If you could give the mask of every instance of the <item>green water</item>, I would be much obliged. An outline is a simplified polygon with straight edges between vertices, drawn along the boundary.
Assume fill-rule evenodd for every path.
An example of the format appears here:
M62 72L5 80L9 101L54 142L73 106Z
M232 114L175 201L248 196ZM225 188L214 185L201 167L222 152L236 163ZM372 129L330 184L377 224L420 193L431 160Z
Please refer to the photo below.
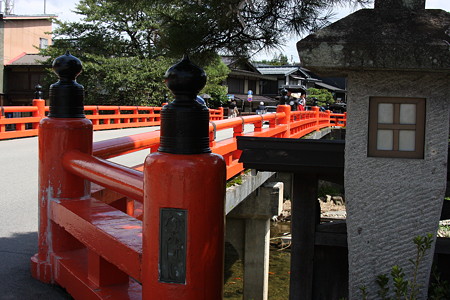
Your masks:
M281 251L278 247L271 245L270 249L269 268L269 292L268 298L271 300L285 300L289 298L290 259L290 249L285 249ZM244 276L243 269L243 261L239 259L238 255L231 245L226 245L225 272L224 299L233 300L241 300L243 296L243 280ZM290 228L290 223L278 223L271 226L271 237L278 236L285 232L289 232Z

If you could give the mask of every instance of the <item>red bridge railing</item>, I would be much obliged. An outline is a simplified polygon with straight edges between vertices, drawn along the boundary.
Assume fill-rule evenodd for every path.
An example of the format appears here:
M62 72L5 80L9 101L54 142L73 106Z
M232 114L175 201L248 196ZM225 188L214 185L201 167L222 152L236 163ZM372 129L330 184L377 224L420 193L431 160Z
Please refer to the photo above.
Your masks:
M313 107L311 111L291 111L289 106L283 106L279 105L277 113L272 114L254 115L214 121L210 121L209 131L210 135L210 146L212 151L223 156L227 166L227 179L234 177L244 170L242 164L238 162L241 151L237 149L236 136L244 135L248 136L269 137L300 138L312 132L328 127L346 127L346 114L341 114L331 113L330 111L320 112L318 107ZM156 152L159 146L160 131L153 131L146 133L138 134L114 139L95 142L93 148L93 155L99 158L107 159L149 148L150 152ZM218 132L233 129L233 137L221 140L216 139ZM253 129L246 133L244 130L245 125L253 125ZM143 165L134 168L142 171Z
M123 106L85 105L84 110L87 118L92 121L94 130L116 129L125 128L155 126L160 126L160 115L161 107L141 106ZM49 107L45 105L45 100L34 99L31 106L0 106L0 140L7 139L24 137L37 136L39 122L49 113ZM223 119L223 108L217 109L210 109L210 120L219 120Z
M75 149L65 152L61 161L61 169L67 177L75 177L92 183L91 196L67 201L50 201L50 215L45 216L54 224L55 235L60 234L67 240L65 245L53 244L54 255L60 258L54 261L58 266L59 273L55 281L66 288L75 298L88 299L96 294L95 289L99 289L106 295L115 295L123 293L123 299L140 299L142 284L142 244L139 238L142 234L143 205L144 199L144 163L131 169L111 162L105 159L148 148L153 153L160 146L159 131L146 133L92 143L92 155ZM236 136L245 135L249 136L298 138L325 127L345 125L345 115L338 115L327 112L319 112L318 108L305 112L291 112L289 106L279 106L278 112L273 114L256 115L209 122L210 142L212 151L223 156L227 167L226 178L230 179L244 170L242 164L238 162L240 154L236 142ZM50 271L37 263L33 268L33 275L47 282L51 281ZM215 140L218 131L233 129L233 137L222 140ZM84 187L75 188L76 182L67 181L66 189L72 192L77 189L81 191ZM68 245L77 249L66 252L55 251L55 247L63 250ZM244 129L245 125L253 125L253 132L244 133ZM84 289L76 289L77 285L83 285Z
M185 132L206 129L200 136L190 135L186 141L188 147L195 138L203 147L209 133L209 146L214 153L193 147L194 153L171 152L180 145L169 140L172 133L183 139L181 127L170 128L162 124L163 130L92 143L94 121L81 117L83 106L69 105L69 109L55 109L53 115L40 121L39 144L39 251L32 259L32 275L43 282L60 284L76 299L167 299L208 300L222 298L225 181L244 170L238 161L240 154L236 144L236 136L246 135L268 137L298 138L325 127L334 126L345 126L345 115L336 115L329 112L319 112L318 108L305 112L291 112L289 106L279 106L275 114L256 115L208 122L207 113L205 122L196 123ZM175 113L186 119L191 114L185 114L186 106L195 96L195 89L203 87L200 80L189 73L185 80L192 84L176 84L175 80L167 84L178 99L164 109L164 114ZM150 154L142 165L130 168L113 163L105 159L143 149L149 149ZM70 59L70 70L63 73L72 83L59 87L58 95L67 95L78 88L74 80L80 69L75 68L78 61L67 53L58 66ZM181 63L184 75L186 68L196 74L200 72L185 58ZM233 137L217 140L217 132L228 129L233 131ZM195 108L191 111L200 116L205 116L203 109ZM246 125L253 125L253 131L246 132ZM68 118L66 112L73 112L74 117ZM129 117L137 119L138 115L134 113ZM167 150L157 152L159 146ZM192 91L186 88L194 86Z

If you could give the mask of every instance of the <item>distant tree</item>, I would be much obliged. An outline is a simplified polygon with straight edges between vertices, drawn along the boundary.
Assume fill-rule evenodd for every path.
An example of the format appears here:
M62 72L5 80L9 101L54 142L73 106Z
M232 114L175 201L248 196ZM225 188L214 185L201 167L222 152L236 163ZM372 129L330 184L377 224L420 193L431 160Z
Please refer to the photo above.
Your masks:
M247 56L251 53L263 49L276 48L283 44L288 34L300 34L316 30L328 24L332 7L338 4L345 5L368 4L373 0L228 0L155 0L151 1L143 0L109 0L113 2L127 3L152 3L152 7L164 8L155 13L161 22L158 30L162 47L167 49L173 54L179 55L187 51L191 53L223 52L227 54L238 56Z
M116 57L106 58L102 56L98 56L88 55L84 63L84 73L79 81L85 86L86 92L86 104L93 104L116 105L131 105L160 106L169 91L165 85L163 79L163 75L173 62L163 57L152 59L148 59L136 57Z
M280 53L277 59L280 66L281 65L288 65L289 63L288 58L287 56Z
M152 59L146 58L141 58L136 56L124 57L105 56L96 54L92 54L72 48L67 49L72 49L71 54L78 57L83 62L83 71L76 80L84 86L86 93L85 100L85 104L110 105L145 105L158 106L163 102L165 94L170 93L164 83L164 72L175 62L173 59L162 57L156 57ZM51 60L58 56L63 54L62 50L55 47L49 47L43 54L51 54ZM51 72L46 78L45 88L56 81L56 76Z
M224 64L219 56L216 56L209 65L205 67L205 71L207 75L207 82L205 88L200 92L203 93L210 94L211 98L208 103L211 108L215 108L219 107L224 104L228 101L227 94L229 89L224 84L231 70Z
M337 3L367 3L371 0L227 0L81 0L74 11L82 16L81 22L56 22L58 26L54 32L54 44L41 52L54 58L69 50L84 62L85 69L79 80L86 88L89 102L98 104L105 103L136 104L159 103L166 90L162 83L163 71L188 52L191 59L202 67L206 67L216 59L218 53L246 56L255 51L280 46L286 33L297 33L316 29L327 24L327 10ZM287 61L287 57L279 55L279 63ZM216 95L223 94L220 87L216 86Z
M315 105L326 107L326 106L335 103L332 93L325 89L309 88L307 90L307 105Z
M255 61L255 63L277 66L287 65L289 64L288 57L285 55L281 53L277 54L279 55L275 54L272 60L265 60Z

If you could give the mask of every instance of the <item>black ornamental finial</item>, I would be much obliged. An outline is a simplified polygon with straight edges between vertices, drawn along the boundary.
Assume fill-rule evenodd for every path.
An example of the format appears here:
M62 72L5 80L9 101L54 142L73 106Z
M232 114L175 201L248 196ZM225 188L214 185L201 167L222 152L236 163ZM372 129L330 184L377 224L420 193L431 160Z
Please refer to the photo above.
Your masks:
M34 99L43 99L43 97L42 86L39 84L38 83L35 87Z
M287 89L283 88L280 92L281 95L280 100L280 104L283 105L287 105L289 101L288 91Z
M60 118L84 118L84 87L76 82L76 77L82 72L82 64L79 59L71 55L68 50L65 54L56 58L53 63L53 69L59 78L59 81L51 85L49 94L50 102L50 110L49 117Z
M209 145L209 111L207 107L198 103L196 100L197 95L206 83L206 75L204 71L189 60L188 56L184 56L182 60L167 70L165 77L165 83L175 96L173 101L169 104L163 107L161 114L161 135L159 151L161 152L179 154L194 154L207 153L211 152Z

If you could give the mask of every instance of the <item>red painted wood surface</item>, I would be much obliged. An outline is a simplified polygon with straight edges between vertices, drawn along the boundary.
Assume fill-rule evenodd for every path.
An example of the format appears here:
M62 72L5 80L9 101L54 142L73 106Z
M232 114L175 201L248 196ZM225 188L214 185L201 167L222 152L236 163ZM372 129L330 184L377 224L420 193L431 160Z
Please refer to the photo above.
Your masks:
M225 164L222 157L216 154L181 155L161 153L155 153L148 156L145 162L144 173L144 188L145 192L144 201L143 246L143 270L142 279L144 300L157 299L185 299L198 300L221 299L223 294L224 234L225 215L224 211L225 201ZM160 246L160 211L164 208L173 208L187 211L186 275L185 284L175 283L164 283L159 280Z
M69 236L60 228L52 222L50 210L51 202L64 200L85 198L90 196L90 184L85 180L65 170L62 164L62 154L68 151L75 150L90 154L92 153L92 122L86 119L67 119L45 118L40 125L39 148L39 220L38 253L32 259L32 275L42 281L47 282L54 282L55 279L54 274L54 253L61 249L74 249L79 248L80 243Z
M161 107L133 106L118 106L88 105L84 107L86 117L92 121L94 130L100 130L139 127L160 126L160 115ZM49 111L48 106L45 106L45 101L40 99L34 99L31 106L0 106L0 140L24 137L34 136L38 135L38 125L41 119L45 118L45 113ZM217 109L210 109L210 120L219 120L223 119L223 108ZM10 113L18 113L29 116L12 117L8 118L6 116Z
M39 136L39 251L32 259L32 275L40 281L62 285L76 299L221 299L223 285L223 248L225 181L242 172L244 167L238 161L240 154L234 137L243 135L267 137L284 137L297 138L328 126L345 126L345 114L333 114L319 111L291 112L289 106L279 106L276 114L254 115L210 122L210 145L214 154L178 155L155 152L159 145L159 131L92 143L93 124L87 119L64 119L46 118L41 121ZM161 208L175 208L187 211L187 241L186 284L163 283L158 280L160 213ZM142 149L152 149L143 165L131 169L103 160ZM233 136L219 142L215 139L217 131L233 129ZM244 126L253 124L253 131L245 133Z

